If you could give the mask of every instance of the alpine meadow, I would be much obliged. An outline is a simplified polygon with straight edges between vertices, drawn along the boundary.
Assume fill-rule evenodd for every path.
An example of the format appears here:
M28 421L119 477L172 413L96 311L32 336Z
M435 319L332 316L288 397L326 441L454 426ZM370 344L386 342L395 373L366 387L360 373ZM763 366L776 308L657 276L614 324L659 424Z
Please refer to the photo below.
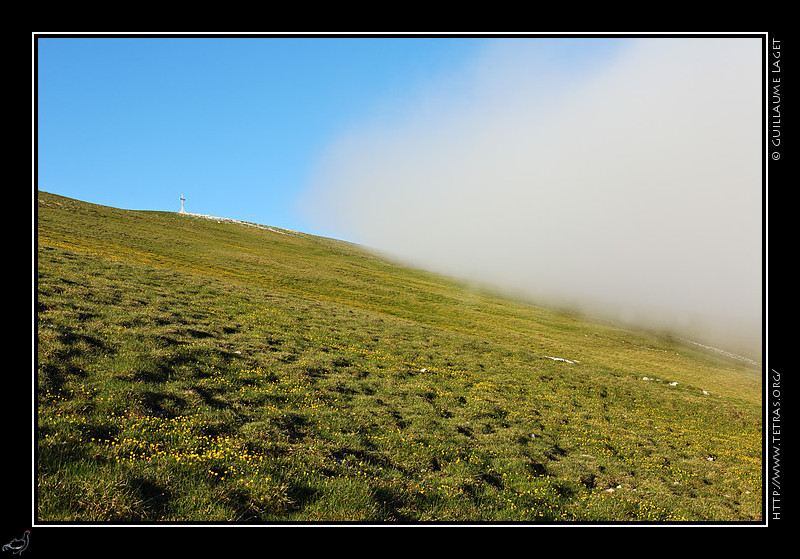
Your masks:
M42 523L133 523L194 522L265 524L304 523L416 524L421 523L748 523L764 521L762 365L661 332L634 329L513 298L445 276L404 266L352 243L256 224L174 212L121 210L38 191L36 209L35 520Z

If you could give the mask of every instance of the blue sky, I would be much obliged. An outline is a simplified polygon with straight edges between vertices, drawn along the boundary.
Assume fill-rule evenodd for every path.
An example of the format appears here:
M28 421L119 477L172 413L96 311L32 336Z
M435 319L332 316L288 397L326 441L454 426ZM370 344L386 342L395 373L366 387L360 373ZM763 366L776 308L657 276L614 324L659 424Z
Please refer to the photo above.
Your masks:
M703 341L727 340L729 349L760 347L762 324L762 221L763 39L754 36L726 38L398 38L221 38L39 38L37 44L37 188L84 201L129 209L178 211L182 193L189 212L244 220L357 242L380 249L409 264L501 287L537 299L638 324L708 334Z

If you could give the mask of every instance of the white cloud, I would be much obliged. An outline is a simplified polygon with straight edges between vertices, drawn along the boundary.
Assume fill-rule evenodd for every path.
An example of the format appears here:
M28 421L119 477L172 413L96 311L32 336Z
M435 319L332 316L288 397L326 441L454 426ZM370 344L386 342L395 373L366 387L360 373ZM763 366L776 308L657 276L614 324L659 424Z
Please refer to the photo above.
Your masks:
M362 124L333 144L318 170L309 199L309 211L339 235L386 251L412 264L512 289L547 302L564 303L653 326L708 326L706 340L717 341L732 328L758 342L761 330L761 156L761 42L757 39L642 39L619 45L613 56L580 57L573 43L532 39L520 41L501 40L485 51L470 69L453 80L434 84L392 116Z

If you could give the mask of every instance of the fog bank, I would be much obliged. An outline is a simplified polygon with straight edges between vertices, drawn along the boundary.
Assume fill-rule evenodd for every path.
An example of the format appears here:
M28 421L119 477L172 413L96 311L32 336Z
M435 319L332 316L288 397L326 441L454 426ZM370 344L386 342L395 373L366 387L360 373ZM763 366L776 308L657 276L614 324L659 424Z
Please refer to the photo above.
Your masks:
M760 359L762 322L762 120L761 43L759 39L645 39L601 42L586 50L590 40L503 39L491 44L471 66L413 91L408 100L356 124L332 144L317 170L305 201L307 212L332 235L377 248L409 264L497 286L543 303L565 306L642 326L668 328L701 342Z

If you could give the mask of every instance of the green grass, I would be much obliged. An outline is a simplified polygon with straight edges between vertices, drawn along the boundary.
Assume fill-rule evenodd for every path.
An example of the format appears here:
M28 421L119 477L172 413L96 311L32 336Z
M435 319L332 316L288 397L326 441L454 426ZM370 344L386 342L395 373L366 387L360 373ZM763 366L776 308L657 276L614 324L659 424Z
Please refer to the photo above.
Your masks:
M164 212L133 212L93 205L39 192L37 244L36 515L38 521L156 522L161 521L270 522L338 521L395 522L758 521L762 519L762 418L760 370L700 351L666 335L628 330L468 288L454 280L392 264L345 242Z

